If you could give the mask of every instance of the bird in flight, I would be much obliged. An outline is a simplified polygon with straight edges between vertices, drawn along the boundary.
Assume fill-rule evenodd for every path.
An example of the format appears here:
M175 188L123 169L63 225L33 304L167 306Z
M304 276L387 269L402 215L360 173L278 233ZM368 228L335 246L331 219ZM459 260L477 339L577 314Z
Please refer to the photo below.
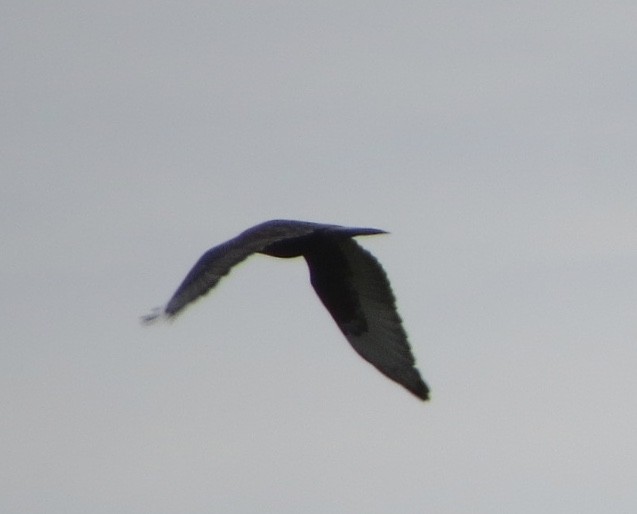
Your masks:
M173 318L192 302L209 292L236 265L254 253L284 258L303 257L308 264L311 284L323 304L355 351L387 377L401 385L422 400L429 399L429 390L415 366L415 360L395 305L395 299L385 272L376 258L358 244L352 237L386 233L375 228L357 228L290 220L271 220L247 229L236 237L205 252L192 268L167 304L142 318L143 323L150 323L162 318Z

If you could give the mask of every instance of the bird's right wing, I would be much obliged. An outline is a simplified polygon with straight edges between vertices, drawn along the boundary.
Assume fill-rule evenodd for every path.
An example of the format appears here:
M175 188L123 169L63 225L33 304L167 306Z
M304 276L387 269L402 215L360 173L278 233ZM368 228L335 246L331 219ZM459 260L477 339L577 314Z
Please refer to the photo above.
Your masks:
M172 318L182 311L187 305L206 294L236 265L251 255L262 250L268 245L288 239L307 235L318 229L321 225L311 223L282 220L274 220L257 225L243 232L236 237L205 252L195 264L164 308L157 309L142 318L143 323L150 323L161 317Z

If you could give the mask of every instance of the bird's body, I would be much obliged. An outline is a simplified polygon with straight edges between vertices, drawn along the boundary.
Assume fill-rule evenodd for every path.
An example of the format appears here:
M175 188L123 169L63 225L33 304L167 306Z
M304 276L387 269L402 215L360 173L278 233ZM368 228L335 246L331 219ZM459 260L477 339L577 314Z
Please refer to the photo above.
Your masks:
M385 231L369 228L356 228L289 220L274 220L259 224L243 232L236 237L207 251L197 262L164 308L142 318L146 322L151 322L162 316L172 318L189 304L212 289L232 267L255 253L284 258L304 257L309 267L311 283L322 302L354 349L366 360L391 379L402 385L423 400L428 399L429 389L420 376L415 364L401 320L396 310L394 296L384 270L375 258L351 239L355 236L381 234Z

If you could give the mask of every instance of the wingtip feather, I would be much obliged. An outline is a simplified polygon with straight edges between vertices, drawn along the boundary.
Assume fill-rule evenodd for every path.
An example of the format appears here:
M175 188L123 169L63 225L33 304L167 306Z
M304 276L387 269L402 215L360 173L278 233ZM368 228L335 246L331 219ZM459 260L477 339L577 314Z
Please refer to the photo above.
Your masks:
M166 319L165 309L160 307L156 307L149 313L140 317L140 322L144 325L150 325L155 323L162 319Z

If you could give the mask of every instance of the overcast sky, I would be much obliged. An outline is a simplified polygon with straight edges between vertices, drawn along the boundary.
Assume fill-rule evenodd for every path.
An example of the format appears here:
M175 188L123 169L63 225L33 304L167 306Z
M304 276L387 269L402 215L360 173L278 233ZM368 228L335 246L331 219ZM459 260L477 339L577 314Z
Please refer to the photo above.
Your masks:
M634 1L470 2L255 1L251 2L182 1L34 2L6 0L0 15L0 148L2 248L0 252L0 512L25 514L318 513L637 513L637 94L637 5ZM257 256L238 267L218 288L171 324L142 328L138 316L165 302L203 251L270 217L382 228L391 234L358 239L385 265L420 369L433 394L424 404L377 372L354 353L310 288L305 262Z

